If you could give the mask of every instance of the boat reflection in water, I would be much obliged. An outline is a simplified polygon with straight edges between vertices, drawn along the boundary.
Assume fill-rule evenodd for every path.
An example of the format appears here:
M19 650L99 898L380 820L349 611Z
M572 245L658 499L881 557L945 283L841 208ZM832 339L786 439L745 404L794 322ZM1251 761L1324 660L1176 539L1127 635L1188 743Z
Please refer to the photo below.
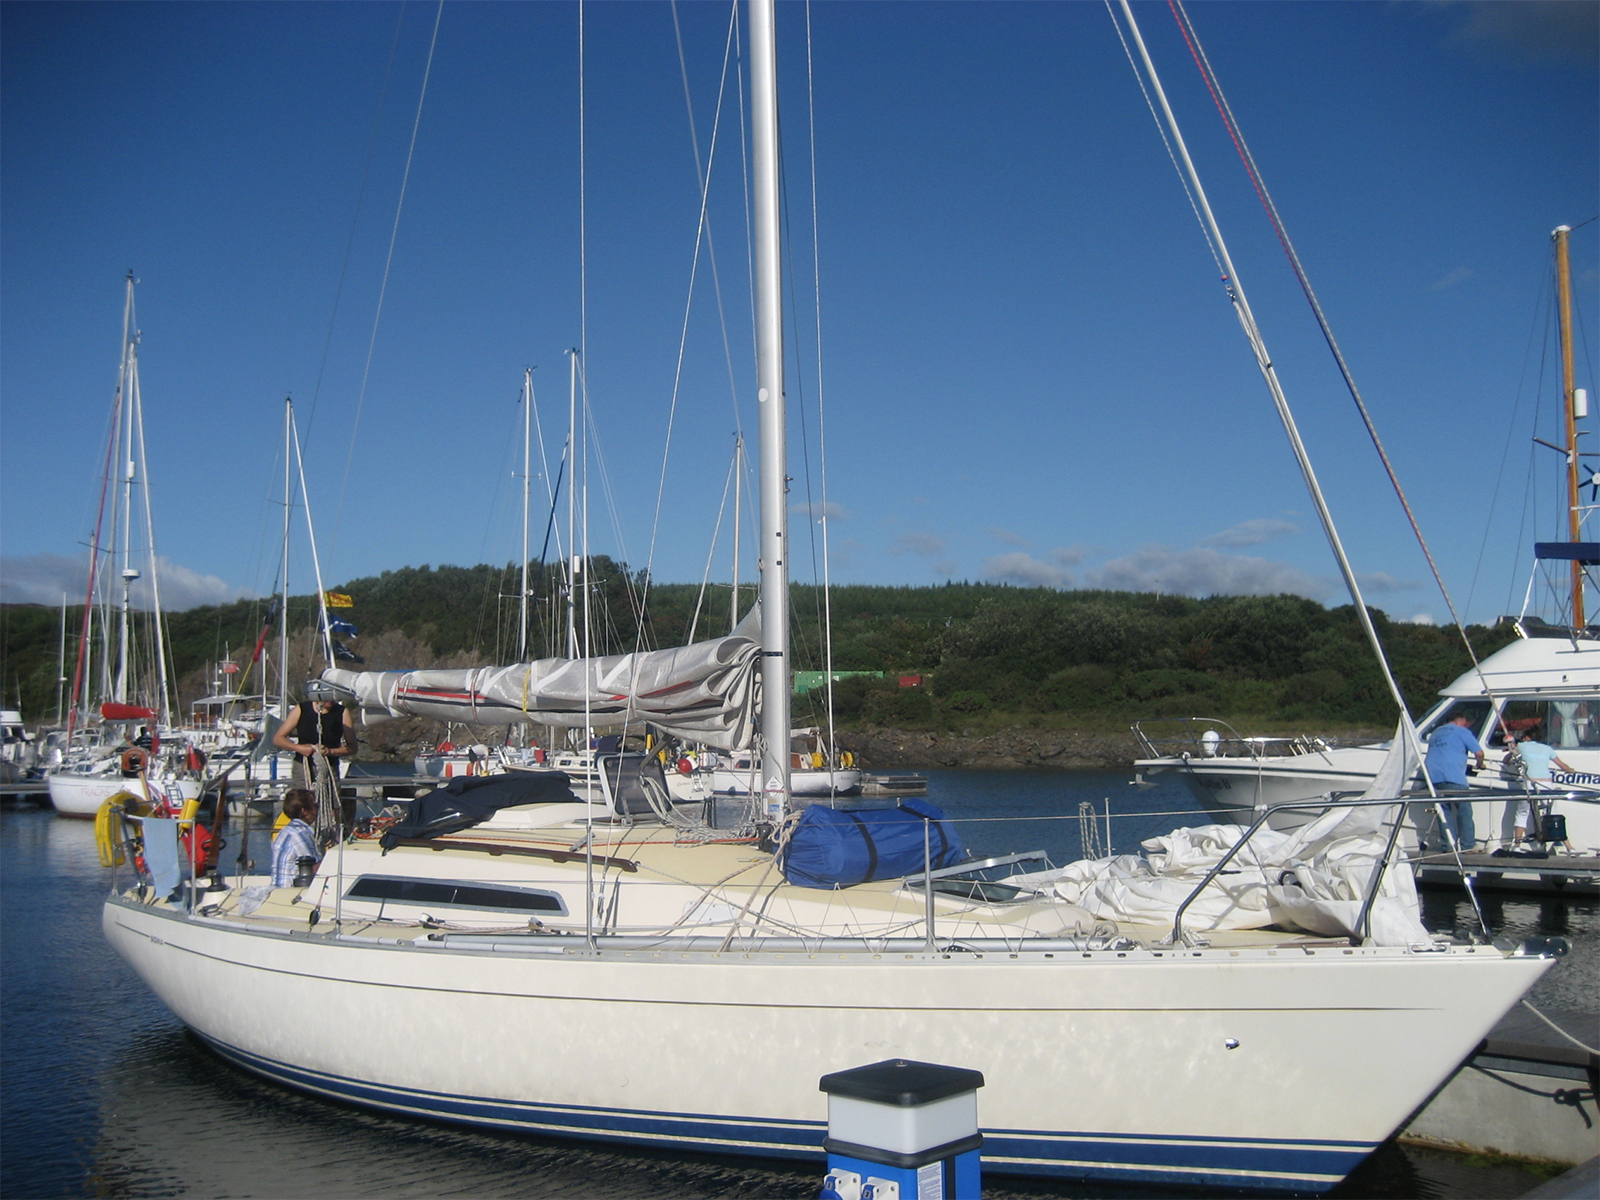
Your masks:
M676 1157L662 1153L609 1151L586 1146L409 1121L333 1105L272 1086L226 1067L176 1025L141 1032L110 1065L101 1093L102 1124L83 1186L85 1194L113 1196L437 1196L445 1193L481 1197L563 1195L597 1198L806 1195L817 1189L817 1173L794 1165ZM357 1026L351 1036L370 1036Z

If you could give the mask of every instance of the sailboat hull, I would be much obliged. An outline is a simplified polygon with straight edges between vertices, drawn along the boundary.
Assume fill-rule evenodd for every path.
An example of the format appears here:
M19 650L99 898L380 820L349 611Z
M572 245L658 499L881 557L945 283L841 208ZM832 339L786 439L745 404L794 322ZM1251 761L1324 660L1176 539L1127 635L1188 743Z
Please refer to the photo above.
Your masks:
M1137 1182L1319 1191L1332 1187L1409 1116L1550 963L1473 946L1423 952L1377 947L995 954L841 954L585 949L581 938L551 939L542 951L293 931L261 932L112 897L103 911L109 941L183 1022L230 1062L290 1087L386 1111L478 1126L705 1152L821 1159L827 1108L817 1080L828 1072L898 1056L982 1069L980 1108L989 1171Z
M108 774L81 775L60 771L48 777L48 787L51 803L58 813L65 816L94 818L107 798L120 792L127 791L148 799L147 787L139 778L128 778L115 771ZM156 782L156 790L175 798L179 796L185 801L199 796L198 782L190 780L169 780Z

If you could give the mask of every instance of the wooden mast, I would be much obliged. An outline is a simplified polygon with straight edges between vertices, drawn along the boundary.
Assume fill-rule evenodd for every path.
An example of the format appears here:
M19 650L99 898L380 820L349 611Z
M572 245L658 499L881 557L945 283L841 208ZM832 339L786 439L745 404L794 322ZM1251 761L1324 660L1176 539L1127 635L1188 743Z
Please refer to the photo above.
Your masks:
M1562 390L1566 437L1569 523L1569 540L1577 544L1581 539L1581 515L1578 472L1579 454L1577 435L1571 319L1571 283L1568 238L1570 227L1563 224L1551 233L1555 244L1562 375ZM1575 558L1571 564L1572 582L1572 622L1575 632L1586 628L1584 597L1584 564Z

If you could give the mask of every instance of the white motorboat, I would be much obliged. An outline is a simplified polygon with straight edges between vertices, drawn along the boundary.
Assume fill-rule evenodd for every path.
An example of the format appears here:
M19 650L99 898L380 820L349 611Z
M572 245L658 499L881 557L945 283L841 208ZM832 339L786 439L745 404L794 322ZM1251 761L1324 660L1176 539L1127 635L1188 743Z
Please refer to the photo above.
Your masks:
M1502 793L1494 798L1474 800L1476 831L1493 849L1513 842L1516 809L1527 797L1526 782L1507 750L1502 730L1540 722L1550 743L1572 772L1553 771L1550 785L1565 791L1595 792L1596 804L1568 798L1561 803L1569 840L1578 851L1600 852L1600 729L1590 716L1600 717L1600 641L1566 636L1522 637L1484 659L1481 669L1467 672L1441 691L1442 701L1417 725L1421 736L1465 711L1485 751L1485 767L1475 775L1475 785ZM1247 819L1273 805L1310 799L1332 792L1360 792L1369 785L1388 751L1388 742L1337 747L1312 739L1241 737L1220 718L1178 718L1140 721L1133 729L1144 753L1134 766L1141 775L1177 773L1206 808L1226 820ZM1305 813L1287 812L1274 819L1279 828L1290 828L1306 819Z
M457 672L326 672L370 721L408 714L592 728L595 717L730 751L759 737L762 829L716 830L668 801L654 756L599 771L600 801L573 795L557 773L452 781L378 840L340 843L305 888L273 889L250 875L218 888L114 890L102 912L108 941L187 1027L232 1063L295 1088L392 1112L507 1129L683 1150L821 1158L826 1129L822 1074L890 1058L920 1059L982 1070L984 1158L998 1172L1277 1190L1326 1191L1396 1129L1548 968L1559 947L1467 945L1426 938L1377 945L1357 919L1346 937L1223 928L1199 939L1173 925L1108 927L1045 881L1032 854L968 861L940 819L905 808L845 815L824 804L790 809L788 598L774 3L752 0L748 16L761 430L762 595L757 617L731 636L676 649ZM792 857L806 823L866 827L880 816L916 831L913 854L863 853L864 874L798 875ZM549 793L475 818L466 812L473 793L538 784ZM311 1015L360 1013L365 1029ZM146 837L176 837L170 826L146 826Z

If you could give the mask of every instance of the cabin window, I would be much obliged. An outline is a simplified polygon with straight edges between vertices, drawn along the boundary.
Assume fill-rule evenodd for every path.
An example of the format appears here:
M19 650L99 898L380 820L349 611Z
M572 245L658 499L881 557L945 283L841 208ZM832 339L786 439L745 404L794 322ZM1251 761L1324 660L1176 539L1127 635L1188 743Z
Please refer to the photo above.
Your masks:
M1535 727L1541 730L1541 740L1559 750L1600 747L1600 707L1583 700L1514 700L1506 704L1503 723L1518 734ZM1501 744L1497 736L1495 744Z
M357 879L346 892L346 898L384 901L414 906L435 907L443 906L524 912L543 912L565 915L566 907L560 896L555 893L511 886L488 885L453 881L367 875Z
M1419 729L1424 739L1435 730L1463 715L1468 716L1468 726L1486 747L1491 746L1490 735L1494 734L1492 745L1501 745L1497 730L1489 727L1491 706L1487 700L1457 700L1447 702L1434 710Z

